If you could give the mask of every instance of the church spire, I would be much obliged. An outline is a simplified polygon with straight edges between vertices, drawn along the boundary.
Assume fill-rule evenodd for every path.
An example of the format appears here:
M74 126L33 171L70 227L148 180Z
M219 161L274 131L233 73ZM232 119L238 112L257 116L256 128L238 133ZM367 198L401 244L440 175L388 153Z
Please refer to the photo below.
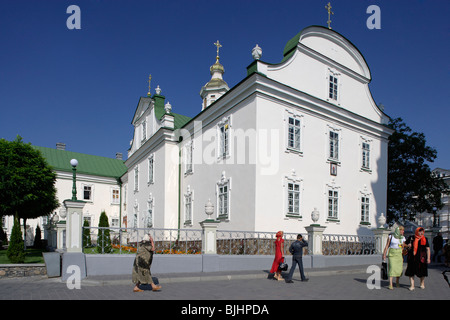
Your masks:
M202 110L206 108L229 90L227 83L223 79L223 75L225 71L223 66L219 63L219 50L222 46L218 40L214 44L217 50L216 57L216 61L210 68L211 80L203 86L200 92L203 102L202 106Z

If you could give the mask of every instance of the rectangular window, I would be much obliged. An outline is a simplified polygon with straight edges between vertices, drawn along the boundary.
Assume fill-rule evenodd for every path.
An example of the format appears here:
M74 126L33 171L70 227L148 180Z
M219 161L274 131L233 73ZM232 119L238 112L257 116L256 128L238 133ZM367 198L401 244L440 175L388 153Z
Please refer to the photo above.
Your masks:
M339 160L339 135L337 132L331 131L329 133L329 148L330 146L329 153L329 158L336 160Z
M369 222L369 198L367 197L362 197L361 200L361 222Z
M111 203L114 204L119 204L120 198L119 199L120 193L118 189L112 189L112 199Z
M142 126L142 140L145 141L147 137L147 130L146 121L143 121Z
M119 219L117 218L112 218L111 221L111 227L119 227Z
M329 190L328 193L328 218L333 219L338 219L338 191L334 190Z
M227 217L229 212L228 207L228 201L229 197L228 188L227 184L222 186L219 186L218 191L219 191L218 198L218 211L219 217Z
M228 156L229 152L229 143L228 128L228 124L223 124L225 125L220 126L219 131L220 129L220 156L224 157Z
M329 98L335 100L337 100L338 92L338 78L334 76L330 75L329 78Z
M192 173L193 169L193 165L192 161L193 157L193 146L192 142L185 146L186 154L186 169L185 173L187 174Z
M288 210L287 214L292 215L300 215L300 185L295 183L288 183Z
M290 117L289 117L288 138L288 146L289 148L294 149L300 151L300 120Z
M191 222L192 220L192 195L190 194L186 195L185 196L185 222Z
M83 186L83 200L92 200L92 187L90 186Z
M154 158L152 157L151 156L148 160L148 183L154 183Z
M370 144L368 143L363 142L362 145L362 167L366 169L370 169Z

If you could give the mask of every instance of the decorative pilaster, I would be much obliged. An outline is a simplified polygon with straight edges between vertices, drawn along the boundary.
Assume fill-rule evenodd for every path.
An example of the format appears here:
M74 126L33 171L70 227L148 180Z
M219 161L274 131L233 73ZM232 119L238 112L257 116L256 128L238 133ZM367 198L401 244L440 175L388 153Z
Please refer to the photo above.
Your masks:
M66 246L67 252L82 252L82 234L83 216L82 211L86 202L78 200L74 201L70 200L65 200L64 205L66 209L67 216L66 217Z
M216 231L217 227L220 222L213 219L211 217L214 212L214 207L209 199L205 207L205 213L207 214L208 218L200 223L203 230L202 249L202 254L217 254L216 237Z
M312 225L305 227L306 230L308 234L308 246L309 254L312 255L322 255L322 239L323 233L326 228L325 226L316 225L312 224Z

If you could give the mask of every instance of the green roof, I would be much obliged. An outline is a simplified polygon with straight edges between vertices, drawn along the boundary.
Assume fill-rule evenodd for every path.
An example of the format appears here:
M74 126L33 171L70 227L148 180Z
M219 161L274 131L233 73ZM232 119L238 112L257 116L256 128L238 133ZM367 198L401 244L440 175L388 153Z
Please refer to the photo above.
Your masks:
M70 159L77 159L78 163L77 169L77 173L114 178L118 179L124 174L126 173L127 169L123 160L97 156L80 153L37 146L32 146L36 149L40 151L49 164L54 170L72 172L72 167L70 163Z
M165 98L164 96L155 94L152 98L153 98L154 102L155 117L159 120L163 119L162 118L166 113L164 107ZM187 123L191 120L191 118L183 115L171 112L170 114L175 117L174 118L174 129L179 129L181 128Z

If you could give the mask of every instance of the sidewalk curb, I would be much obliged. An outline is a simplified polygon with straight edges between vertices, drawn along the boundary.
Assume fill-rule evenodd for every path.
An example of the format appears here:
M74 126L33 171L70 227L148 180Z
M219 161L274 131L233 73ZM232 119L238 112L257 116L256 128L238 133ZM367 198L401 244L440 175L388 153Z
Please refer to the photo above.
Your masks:
M158 284L178 283L187 282L218 281L245 280L258 279L268 279L269 275L267 271L257 270L244 273L241 272L213 274L209 273L190 275L174 275L166 274L155 276L153 277ZM87 277L81 281L81 285L92 286L123 285L127 285L132 284L131 275L117 279L110 279L112 276L102 279L102 276ZM355 268L347 269L341 269L333 270L329 269L325 270L310 270L306 269L304 274L308 277L323 276L333 276L345 274L359 274L366 273L367 266L355 266Z

